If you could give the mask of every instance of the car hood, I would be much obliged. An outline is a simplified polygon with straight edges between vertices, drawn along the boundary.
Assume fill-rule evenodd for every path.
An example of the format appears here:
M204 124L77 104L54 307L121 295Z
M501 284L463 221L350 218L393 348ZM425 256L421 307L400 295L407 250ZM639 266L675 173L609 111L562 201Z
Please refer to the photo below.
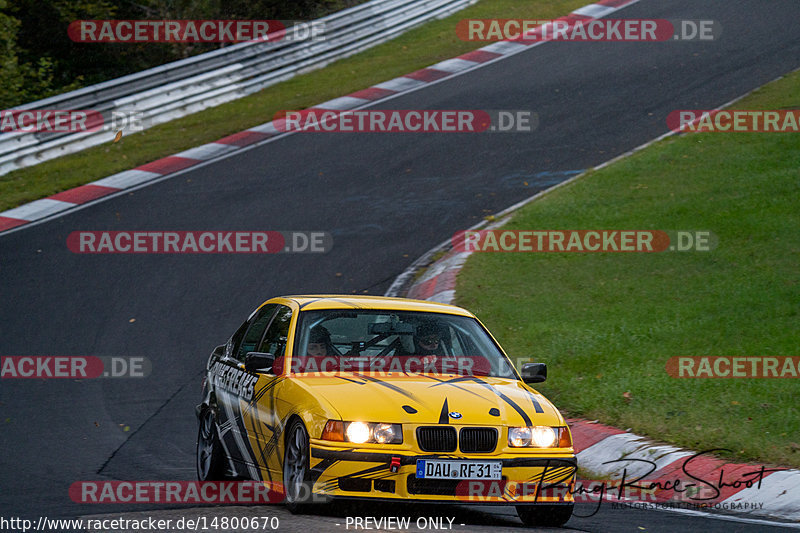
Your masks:
M472 425L501 425L516 426L549 425L554 426L565 425L563 418L555 407L543 396L516 379L465 376L445 377L374 377L370 375L343 373L335 376L323 377L297 377L291 378L318 398L324 398L335 411L346 421L429 424L446 423Z

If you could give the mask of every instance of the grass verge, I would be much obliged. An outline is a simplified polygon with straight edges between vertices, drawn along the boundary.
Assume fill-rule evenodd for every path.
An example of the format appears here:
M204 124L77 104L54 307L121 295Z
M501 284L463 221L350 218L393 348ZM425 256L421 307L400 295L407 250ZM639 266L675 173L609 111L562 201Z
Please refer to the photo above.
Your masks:
M487 253L471 255L457 281L458 303L477 313L513 357L527 357L550 364L551 374L540 390L571 415L587 417L698 451L722 447L731 451L720 455L735 460L755 460L800 467L800 408L797 401L798 379L678 379L667 376L664 363L672 356L799 356L800 350L800 135L793 133L702 133L670 138L555 191L517 211L505 229L621 229L710 230L719 237L719 247L710 252L666 252L654 254L558 254ZM735 105L740 109L800 108L800 71L762 88Z
M0 211L111 175L190 148L206 143L269 121L280 110L303 109L333 98L356 91L467 52L487 44L461 41L456 36L455 23L462 18L515 18L546 19L555 18L587 4L587 0L542 0L521 2L517 0L483 0L477 4L444 19L430 22L393 40L332 64L320 70L298 76L247 97L157 126L140 133L123 137L119 143L102 145L0 176Z

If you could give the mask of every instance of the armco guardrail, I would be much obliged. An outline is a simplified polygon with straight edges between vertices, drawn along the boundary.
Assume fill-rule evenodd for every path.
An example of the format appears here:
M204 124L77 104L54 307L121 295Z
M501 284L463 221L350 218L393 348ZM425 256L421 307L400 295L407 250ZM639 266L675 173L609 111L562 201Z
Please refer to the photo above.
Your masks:
M251 94L271 85L327 64L388 40L413 27L430 20L444 17L473 3L478 0L372 0L317 20L324 25L324 40L257 42L241 43L53 97L16 107L15 110L95 110L103 116L106 125L98 131L83 131L75 133L29 132L20 131L0 133L0 175L112 140L115 132L110 129L109 120L113 113L140 112L144 129L162 123Z

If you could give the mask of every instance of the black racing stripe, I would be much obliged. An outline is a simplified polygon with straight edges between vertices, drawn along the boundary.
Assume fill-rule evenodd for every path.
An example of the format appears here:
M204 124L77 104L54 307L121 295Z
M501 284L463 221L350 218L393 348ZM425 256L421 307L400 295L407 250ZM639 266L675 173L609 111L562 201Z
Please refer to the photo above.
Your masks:
M338 461L337 459L333 458L326 458L323 459L313 467L310 469L309 476L309 480L312 486L321 476L325 471Z
M530 418L524 410L510 398L495 388L489 383L475 376L465 376L446 381L441 383L442 385L451 383L452 382L463 382L470 381L481 385L491 391L514 409L520 415L527 426L533 426L532 422ZM537 402L537 412L542 412L540 407Z
M536 413L544 413L543 409L532 392L526 390L535 409Z
M277 448L282 431L282 428L276 428L262 421L258 415L258 405L267 394L270 400L270 404L269 411L273 413L275 404L275 386L285 379L278 376L269 380L259 389L255 393L253 398L246 408L246 412L250 413L253 424L252 430L258 443L265 443L263 446L259 445L258 455L254 452L252 456L256 461L258 466L262 467L267 471L270 481L272 478L272 470L269 464L269 459L277 454ZM250 440L245 435L246 443Z
M449 414L448 406L448 402L447 398L445 398L440 415L438 423L441 424L449 424L449 419L448 412Z
M417 402L421 404L425 403L412 393L410 393L395 385L373 377L360 374L357 374L360 378L373 383L383 386Z
M457 389L477 397L485 401L490 401L483 396L471 390L459 386L455 383L466 381L472 381L472 376L466 377L451 378L447 380L440 380L436 379L437 383L430 387L436 387L442 385L448 385L453 387ZM436 378L431 377L432 380Z
M253 458L253 462L257 456L251 445L244 417L244 413L241 405L242 399L238 394L220 389L217 393L219 398L220 392L226 395L223 401L227 402L233 414L233 419L228 421L232 427L228 433L233 447L241 456L241 460L247 465L247 457ZM243 446L239 446L239 444L236 440L233 433L236 429L237 427ZM248 403L244 410L249 412L253 405ZM224 412L225 408L220 408ZM259 478L261 476L259 471ZM261 479L255 480L260 481Z
M255 403L268 392L270 392L278 383L282 382L285 378L281 376L276 376L272 378L269 378L267 382L260 388L254 391L253 399L252 399L251 403Z
M337 375L336 378L341 379L348 382L361 385L365 385L367 381L359 381L340 376Z
M374 474L379 472L388 471L390 465L388 461L386 464L376 466L359 471L348 475L347 477L358 477L363 478L370 475L370 474Z

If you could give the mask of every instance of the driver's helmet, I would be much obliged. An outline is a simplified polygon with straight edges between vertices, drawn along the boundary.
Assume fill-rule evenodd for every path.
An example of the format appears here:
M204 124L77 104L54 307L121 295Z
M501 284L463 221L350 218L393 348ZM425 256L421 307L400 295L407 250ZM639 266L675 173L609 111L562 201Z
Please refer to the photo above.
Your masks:
M414 336L414 340L417 352L423 355L427 355L434 354L443 355L441 329L437 323L430 321L426 321L417 326Z

